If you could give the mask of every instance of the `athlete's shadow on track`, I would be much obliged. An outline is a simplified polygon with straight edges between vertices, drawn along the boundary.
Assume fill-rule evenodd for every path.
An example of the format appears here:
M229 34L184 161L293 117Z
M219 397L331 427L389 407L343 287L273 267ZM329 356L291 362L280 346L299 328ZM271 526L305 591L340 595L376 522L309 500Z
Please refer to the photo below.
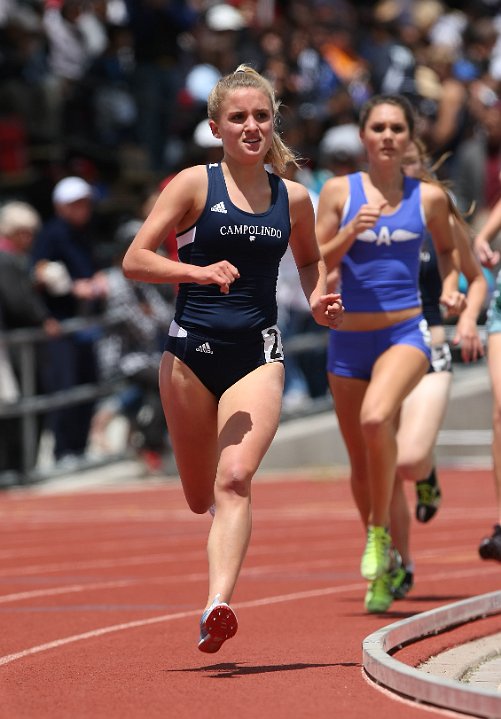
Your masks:
M425 602L448 601L459 601L464 599L471 598L471 595L461 594L451 594L449 595L443 594L425 595L413 594L407 597L406 596L406 601Z
M425 602L436 603L437 601L452 602L470 598L472 595L454 594L447 595L445 594L437 594L433 595L413 595L408 597L404 600L405 606L399 607L401 601L395 601L387 611L376 613L370 615L363 609L359 612L345 613L345 616L366 617L372 616L376 618L382 616L395 619L403 619L411 617L424 610L420 609L408 609L408 606L416 603ZM359 599L349 601L356 601L360 603Z
M257 665L246 666L245 663L228 662L184 669L164 670L169 672L206 673L213 678L232 678L251 675L288 671L296 671L313 668L344 667L348 668L355 667L362 667L359 662L317 663L302 663L271 665Z
M470 598L471 595L455 594L448 595L444 594L436 595L413 595L405 599L406 605L418 603L431 603L436 604L437 601L444 602L455 602ZM405 610L398 607L398 602L393 604L391 609L384 613L388 616L400 619L409 618L424 610L423 609Z

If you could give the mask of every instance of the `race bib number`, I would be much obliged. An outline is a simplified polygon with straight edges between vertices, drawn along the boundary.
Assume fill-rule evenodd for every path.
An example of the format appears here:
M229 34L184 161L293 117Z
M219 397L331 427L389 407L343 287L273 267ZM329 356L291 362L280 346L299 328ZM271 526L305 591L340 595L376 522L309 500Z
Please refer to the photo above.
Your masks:
M268 363L283 360L284 358L281 334L277 326L276 325L262 331L262 333L264 344L264 349L265 361Z
M425 319L421 319L419 323L419 328L422 334L423 338L424 341L427 347L431 347L431 335L427 321Z
M434 372L452 372L452 355L448 343L444 343L442 344L431 347L431 363Z

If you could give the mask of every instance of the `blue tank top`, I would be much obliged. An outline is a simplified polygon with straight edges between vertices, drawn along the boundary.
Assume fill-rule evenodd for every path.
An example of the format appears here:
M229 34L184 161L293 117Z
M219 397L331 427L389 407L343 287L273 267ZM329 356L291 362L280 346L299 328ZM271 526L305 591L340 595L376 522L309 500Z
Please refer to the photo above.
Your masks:
M421 250L420 256L419 283L420 287L423 311L423 314L429 326L438 326L443 325L443 320L440 308L439 300L442 290L442 282L439 271L435 249L430 235L427 231Z
M350 249L344 256L341 263L341 290L347 312L381 312L413 308L421 305L418 279L420 250L426 231L424 216L421 204L420 181L414 178L403 177L403 198L399 207L392 215L382 215L374 227L359 234ZM341 226L345 226L357 213L361 205L368 203L362 183L361 172L348 175L350 191L343 213Z
M267 173L271 189L271 205L264 213L252 213L241 210L231 202L220 164L207 164L208 182L208 192L205 207L196 223L190 228L177 236L178 255L181 262L202 266L206 266L226 259L239 270L240 276L231 286L228 295L221 293L218 285L201 285L194 283L180 283L176 306L175 321L184 328L193 330L203 328L205 333L221 337L251 330L260 330L276 324L277 316L276 285L280 261L287 248L291 230L288 195L285 183L276 175Z

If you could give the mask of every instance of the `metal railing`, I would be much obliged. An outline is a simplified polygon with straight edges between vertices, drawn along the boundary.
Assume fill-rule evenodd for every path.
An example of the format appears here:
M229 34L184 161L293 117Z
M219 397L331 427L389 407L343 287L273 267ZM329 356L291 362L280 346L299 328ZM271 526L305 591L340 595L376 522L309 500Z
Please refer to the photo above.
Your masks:
M0 419L10 419L19 418L21 422L21 443L22 449L21 472L5 471L0 472L0 487L18 482L27 483L43 478L36 467L39 439L38 415L57 409L69 407L111 395L123 388L126 380L121 378L77 385L69 389L57 391L49 394L37 394L37 345L51 340L41 328L27 328L1 333L2 340L8 348L15 348L18 357L19 373L18 380L20 396L15 402L0 402ZM72 319L61 322L61 336L68 336L78 331L94 328L106 329L117 325L112 321L108 321L102 317L89 317Z
M1 333L1 338L8 347L16 348L19 359L19 381L20 396L16 401L7 403L0 401L0 419L21 418L22 470L17 476L12 471L0 472L0 487L20 483L29 483L38 481L52 475L54 470L41 471L36 462L39 444L39 430L38 415L57 409L64 408L113 395L125 387L128 381L125 377L101 380L95 383L77 385L70 389L58 391L48 394L37 394L37 344L51 340L41 328L27 328ZM328 332L315 331L303 333L287 339L284 343L286 353L296 354L327 349ZM78 331L94 328L104 331L117 326L117 322L101 317L69 319L61 323L61 336L70 335ZM303 407L290 412L282 412L282 421L332 409L332 400L328 395L314 399ZM83 468L100 465L121 458L116 456L88 461ZM454 326L446 326L447 340L451 341L454 334ZM459 349L453 348L453 359L460 362ZM481 326L481 339L486 340L485 328Z

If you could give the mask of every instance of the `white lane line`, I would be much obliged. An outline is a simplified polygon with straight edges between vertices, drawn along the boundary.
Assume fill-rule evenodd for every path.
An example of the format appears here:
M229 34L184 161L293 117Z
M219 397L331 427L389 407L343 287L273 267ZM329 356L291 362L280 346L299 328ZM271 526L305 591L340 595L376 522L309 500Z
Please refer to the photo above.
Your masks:
M116 580L118 581L101 582L88 584L70 585L48 589L43 589L14 593L0 596L0 604L4 604L32 598L54 596L66 594L82 592L88 590L92 590L108 588L119 588L139 583L139 580Z
M206 579L206 571L187 574L180 574L147 578L137 578L125 580L116 580L82 584L66 585L0 595L0 605L40 597L47 597L95 590L105 588L120 588L128 586L152 584L169 584L182 582L196 582ZM334 558L330 557L306 562L302 561L296 562L260 565L253 567L243 567L240 577L264 577L271 574L283 578L293 573L323 569L338 573L342 572L346 574L346 570L340 569ZM441 554L439 550L423 550L416 555L419 560L434 559ZM497 570L497 565L482 565L482 574L489 573L494 574ZM459 576L464 576L464 571L471 571L477 575L478 569L472 570L460 570ZM449 555L447 564L451 565L451 556ZM459 554L460 559L470 554ZM453 573L446 576L454 577Z
M184 551L178 551L175 546L166 553L146 554L117 558L111 557L98 560L89 560L53 563L47 564L34 564L21 567L11 567L0 570L0 577L10 578L14 581L19 577L34 574L42 574L52 572L62 572L70 570L74 573L82 570L95 569L106 569L120 566L125 567L139 565L174 562L179 563L196 560L206 562L206 554L204 549L191 549ZM252 547L252 556L255 558L269 554L277 555L296 554L304 548L304 543L298 542L294 540L285 544L281 543L280 547L264 545ZM332 539L322 540L309 542L311 554L327 550L332 555ZM359 547L359 541L355 538L344 543L344 547Z
M0 576L5 577L11 577L15 578L19 576L25 575L65 571L71 570L73 572L91 569L105 569L117 567L123 567L148 564L163 563L179 561L178 557L172 554L141 555L134 557L77 562L63 562L56 564L50 564L32 565L22 568L15 569L11 568L0 571ZM198 560L201 556L201 550L195 550L192 552L187 552L182 556L186 559Z
M76 635L66 637L28 648L22 651L0 657L0 666L4 666L20 659L43 652L58 648L65 645L88 639L93 639L104 635L165 622L192 617L200 615L200 609L154 617L100 628ZM361 588L366 585L356 584L341 586L277 596L233 604L234 608L246 608L279 603L334 594Z
M43 652L58 648L65 645L88 639L92 639L113 633L196 616L200 616L200 609L154 617L108 626L34 646L18 652L6 655L0 657L0 666L4 666L18 660ZM253 600L238 602L233 605L236 609L256 607L333 595L351 591L365 590L366 582L357 582L344 585L274 596ZM468 577L480 574L485 576L485 568L482 566L477 569L465 570L447 573L446 577L448 580ZM440 572L433 575L428 575L425 579L429 581L444 579L444 573Z
M127 586L153 584L163 585L182 582L186 583L205 580L207 576L207 571L196 573L149 578L141 578L94 583L69 585L0 595L0 604L3 604L40 597L46 597L106 588L121 588ZM282 578L292 573L297 574L298 572L325 569L338 572L332 559L321 559L313 561L291 563L284 565L283 563L244 568L241 572L240 576L254 577L271 575Z
M66 572L71 571L73 578L77 572L123 567L130 567L146 565L163 564L193 561L206 561L206 555L203 548L180 551L175 544L164 552L153 554L138 554L134 556L120 557L105 557L101 559L79 560L49 563L29 564L22 567L18 566L6 567L0 570L0 578L9 579L14 582L24 576ZM284 544L258 544L251 548L249 555L249 559L272 554L273 556L290 554L295 555L304 548L304 542L298 542L294 539ZM318 554L326 551L332 556L333 539L328 538L313 539L309 544L311 554ZM443 555L443 549L423 549L417 551L415 556L417 563L422 559ZM455 556L461 551L460 557L469 556L472 552L477 553L472 548L471 542L456 545ZM343 543L343 551L357 551L360 544L359 538L354 536ZM448 538L451 530L446 524L440 531L440 537ZM459 511L456 515L464 520L464 509L462 515ZM474 511L470 510L468 515L474 515ZM261 542L266 539L265 535L260 538ZM456 534L456 539L465 539Z

